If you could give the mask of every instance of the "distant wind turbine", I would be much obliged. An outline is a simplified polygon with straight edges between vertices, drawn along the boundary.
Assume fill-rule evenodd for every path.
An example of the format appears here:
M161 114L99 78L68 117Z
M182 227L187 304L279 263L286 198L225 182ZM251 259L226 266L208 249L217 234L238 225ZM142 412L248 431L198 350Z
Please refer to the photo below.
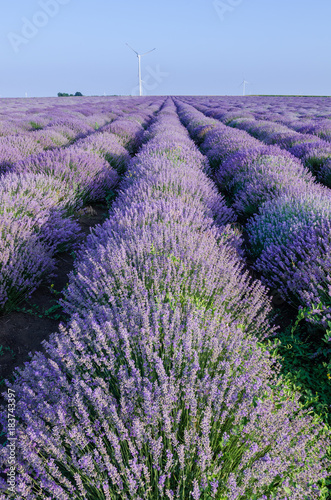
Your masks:
M139 95L142 96L142 89L141 70L141 57L157 49L154 48L151 50L142 54L140 54L135 50L127 43L125 44L137 55L138 59L138 73L139 91Z
M247 95L246 94L246 84L249 84L249 82L244 79L243 78L243 82L241 84L243 87L243 96Z

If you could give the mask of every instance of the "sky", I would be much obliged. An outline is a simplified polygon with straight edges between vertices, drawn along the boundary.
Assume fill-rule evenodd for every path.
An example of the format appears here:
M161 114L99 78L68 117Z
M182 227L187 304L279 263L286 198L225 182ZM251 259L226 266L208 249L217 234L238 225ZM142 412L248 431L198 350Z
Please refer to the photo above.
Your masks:
M227 0L139 0L16 0L10 3L2 0L0 4L0 69L0 97L41 97L56 96L58 92L74 93L78 91L86 95L138 95L138 58L126 43L140 53L157 49L141 58L144 95L241 95L243 91L242 81L246 79L246 94L270 94L331 95L330 27L331 0Z

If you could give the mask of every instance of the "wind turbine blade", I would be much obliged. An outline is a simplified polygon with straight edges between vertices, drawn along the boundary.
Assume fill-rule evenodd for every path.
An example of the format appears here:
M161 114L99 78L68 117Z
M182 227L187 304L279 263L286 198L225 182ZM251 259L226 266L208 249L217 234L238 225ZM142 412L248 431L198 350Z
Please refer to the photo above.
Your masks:
M126 44L132 51L136 53L137 57L138 56L138 52L133 49L127 42Z
M149 51L142 54L140 55L142 56L147 54L157 49L153 48L153 49Z

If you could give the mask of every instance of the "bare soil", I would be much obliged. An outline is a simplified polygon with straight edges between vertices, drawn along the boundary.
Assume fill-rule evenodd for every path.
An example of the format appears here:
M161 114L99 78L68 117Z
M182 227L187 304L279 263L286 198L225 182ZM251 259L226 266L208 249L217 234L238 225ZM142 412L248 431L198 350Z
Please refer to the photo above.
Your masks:
M68 275L73 268L74 258L73 254L68 251L57 255L57 264L56 277L44 281L36 291L32 294L30 299L21 303L17 310L0 317L0 392L5 391L5 379L14 380L13 372L16 367L23 367L25 362L29 361L36 351L46 352L41 343L44 339L48 339L50 334L57 331L59 323L66 323L70 318L65 316L58 303L62 291L68 282ZM89 234L91 229L104 221L107 217L108 209L105 204L94 204L85 208L78 213L78 219L84 238ZM0 404L5 402L1 393L0 398Z

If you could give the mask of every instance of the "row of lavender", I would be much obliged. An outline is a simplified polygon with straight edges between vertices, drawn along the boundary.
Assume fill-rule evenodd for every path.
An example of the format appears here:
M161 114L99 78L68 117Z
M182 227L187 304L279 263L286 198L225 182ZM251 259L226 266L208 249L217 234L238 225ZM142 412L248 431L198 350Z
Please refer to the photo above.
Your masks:
M297 395L289 393L275 373L275 359L256 342L274 332L266 320L271 308L264 289L259 282L251 282L243 271L238 236L230 224L236 219L206 174L210 173L209 164L196 148L181 123L170 98L145 136L146 143L131 162L107 221L93 232L79 252L75 272L71 274L63 305L71 319L67 329L63 327L44 344L47 354L36 353L10 386L16 394L18 480L15 498L27 500L84 498L89 500L198 499L311 499L319 497L317 483L324 475L324 456L329 437L323 442L322 427L300 408ZM0 452L2 463L7 466L10 450L8 446ZM6 410L1 412L1 423L8 432ZM11 497L8 488L1 498Z
M80 231L74 216L86 203L104 199L107 193L115 187L130 158L129 152L134 152L142 140L145 125L149 122L160 105L156 103L151 109L136 109L130 105L126 107L127 117L120 116L111 123L103 126L97 132L79 140L67 148L58 148L29 156L25 159L14 163L0 178L0 306L0 312L12 310L19 301L28 296L37 288L45 276L49 277L55 268L54 256L58 252L72 246L75 241L79 241ZM145 101L144 106L148 108L151 103Z
M59 99L46 98L42 99L17 100L16 106L12 104L14 100L0 100L0 136L5 137L11 135L23 134L29 132L33 132L58 125L60 120L76 120L80 121L80 126L84 128L91 127L94 129L103 125L115 112L115 115L123 113L123 109L128 105L129 99L125 98L113 100L114 99L83 98L78 100L65 100Z
M253 111L250 111L250 105L246 106L244 110L230 111L226 110L222 107L218 108L216 100L213 105L209 101L209 106L205 106L198 108L209 116L219 119L227 125L246 131L258 139L270 145L275 144L287 150L296 157L300 159L309 170L314 174L319 181L331 188L331 120L316 121L318 123L302 123L298 120L291 126L297 128L294 130L281 123L269 120Z
M296 98L294 101L286 97L282 99L257 99L244 104L246 110L253 114L254 118L282 123L288 127L300 132L316 135L322 139L329 141L331 140L331 98Z
M317 183L310 172L291 154L275 146L265 146L246 132L228 127L218 121L207 117L199 111L186 104L181 104L182 112L181 116L196 140L200 141L202 151L206 153L214 169L216 182L226 194L230 204L245 222L250 217L245 227L249 240L248 252L254 261L254 266L262 275L262 279L270 288L279 292L284 299L298 307L302 306L307 307L315 314L309 318L326 328L331 319L331 288L330 265L331 246L330 235L331 211L331 190Z
M88 99L81 100L79 106L71 104L64 106L57 105L49 98L49 106L45 109L38 107L33 101L24 107L21 102L22 108L19 113L6 113L2 120L0 115L0 173L11 168L13 164L32 154L37 154L50 149L71 144L76 140L86 136L120 116L126 116L133 103L128 99L121 99L117 101L92 101Z
M263 120L281 123L300 132L312 134L329 141L331 137L331 99L315 97L313 98L270 97L266 98L260 97L247 97L243 98L233 97L208 97L199 99L200 103L215 109L215 107L227 114L229 119L242 116L246 118L254 118L258 120Z

